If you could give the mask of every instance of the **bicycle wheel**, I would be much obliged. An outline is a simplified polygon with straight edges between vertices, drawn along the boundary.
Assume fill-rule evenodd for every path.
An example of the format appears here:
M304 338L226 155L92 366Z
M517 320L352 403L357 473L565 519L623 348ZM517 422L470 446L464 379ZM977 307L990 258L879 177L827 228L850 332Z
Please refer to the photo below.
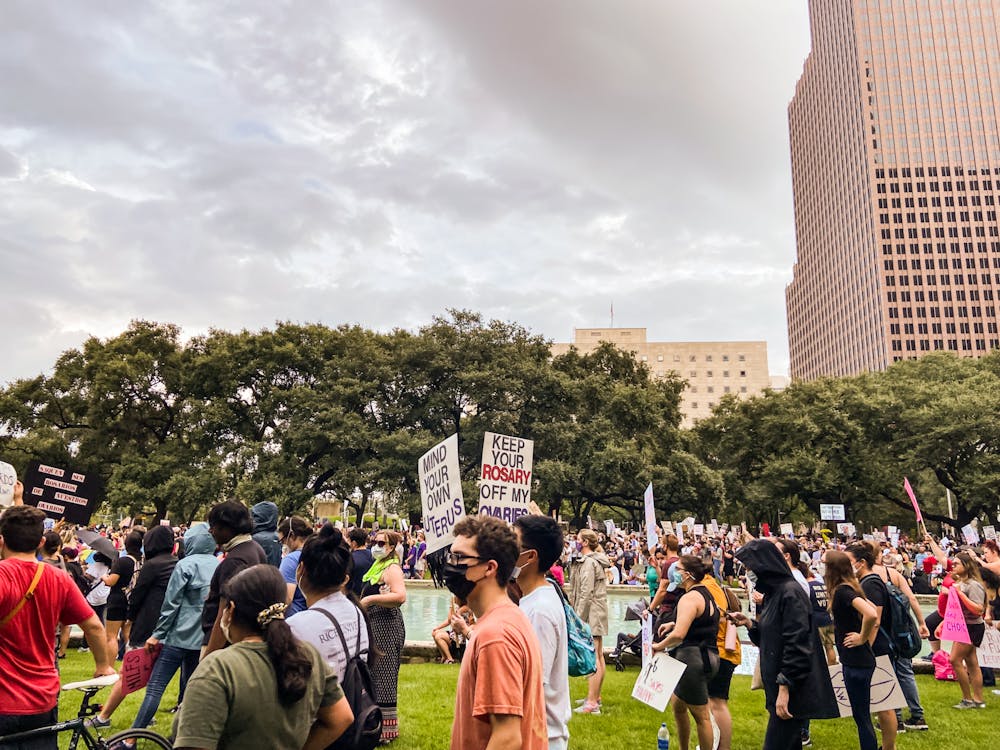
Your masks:
M142 729L128 729L114 735L104 741L104 746L110 750L129 750L133 748L137 750L172 750L173 746L169 740L153 731Z

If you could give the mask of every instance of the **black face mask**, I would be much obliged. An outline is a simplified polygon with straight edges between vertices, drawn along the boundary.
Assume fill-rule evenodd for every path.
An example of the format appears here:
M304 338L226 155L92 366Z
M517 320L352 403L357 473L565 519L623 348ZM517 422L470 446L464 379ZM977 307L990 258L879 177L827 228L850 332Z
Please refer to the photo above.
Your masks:
M472 581L466 578L466 574L469 568L469 565L460 565L445 563L442 570L442 575L446 588L457 597L462 605L466 602L469 595L476 587L479 581Z

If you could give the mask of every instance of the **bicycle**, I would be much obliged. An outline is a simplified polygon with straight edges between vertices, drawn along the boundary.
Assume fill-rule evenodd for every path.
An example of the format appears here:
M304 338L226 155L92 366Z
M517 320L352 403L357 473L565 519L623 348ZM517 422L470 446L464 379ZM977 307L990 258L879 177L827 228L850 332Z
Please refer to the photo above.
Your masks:
M106 739L102 738L96 728L87 724L86 719L99 713L100 705L91 704L91 700L101 689L114 684L119 679L119 675L109 675L84 681L63 685L61 689L65 691L80 690L84 696L76 718L51 725L13 734L0 736L0 748L7 743L15 743L66 732L73 732L69 745L69 750L75 750L80 742L89 750L128 750L132 748L136 750L172 750L172 743L157 733L143 729L128 729L113 735Z

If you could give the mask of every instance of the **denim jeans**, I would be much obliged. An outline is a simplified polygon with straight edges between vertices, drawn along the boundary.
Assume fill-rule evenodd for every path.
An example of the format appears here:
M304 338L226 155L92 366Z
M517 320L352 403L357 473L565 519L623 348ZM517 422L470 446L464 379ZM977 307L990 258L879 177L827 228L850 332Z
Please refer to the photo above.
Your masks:
M199 662L200 649L183 649L165 644L153 667L142 704L132 726L136 728L147 728L157 710L164 691L179 668L181 673L178 703L182 701L187 682Z
M848 695L853 717L857 727L861 750L877 750L878 744L870 714L871 692L871 683L874 672L874 667L867 668L855 667L844 665L842 669L845 689Z
M912 665L912 660L908 658L893 659L893 667L910 712L910 720L922 720L925 714L921 705ZM902 710L896 710L897 721L902 722Z

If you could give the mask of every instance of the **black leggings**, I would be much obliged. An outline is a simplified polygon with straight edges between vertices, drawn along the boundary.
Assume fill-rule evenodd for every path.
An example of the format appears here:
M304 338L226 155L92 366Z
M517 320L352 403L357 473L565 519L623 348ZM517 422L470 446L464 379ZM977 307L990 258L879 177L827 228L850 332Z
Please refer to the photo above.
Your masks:
M943 618L936 610L926 617L925 620L929 633L929 640L932 642L940 642L935 636L935 630L943 623Z

